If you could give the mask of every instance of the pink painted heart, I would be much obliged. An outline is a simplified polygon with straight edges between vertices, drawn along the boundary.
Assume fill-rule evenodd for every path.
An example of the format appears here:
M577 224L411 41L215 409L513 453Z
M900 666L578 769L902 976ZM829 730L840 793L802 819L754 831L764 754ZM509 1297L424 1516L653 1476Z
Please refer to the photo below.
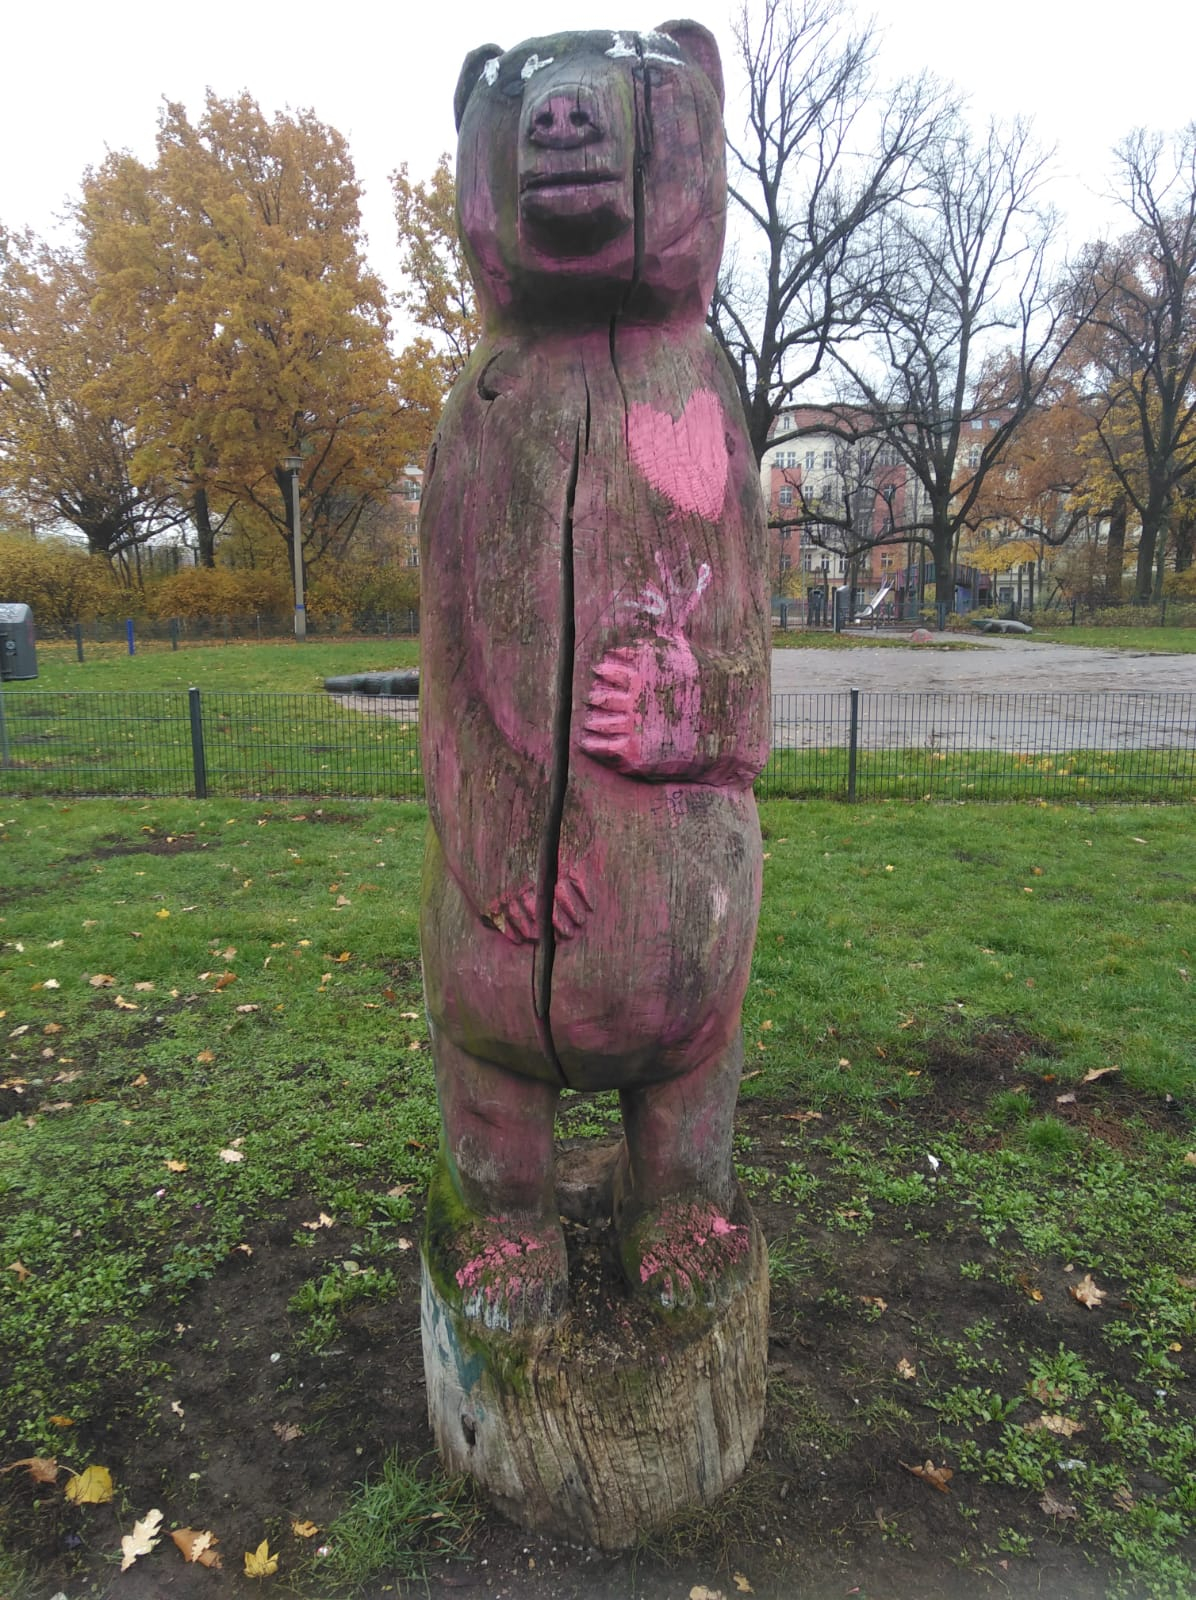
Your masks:
M679 420L639 402L630 408L627 425L630 456L648 482L681 510L693 512L708 521L716 521L723 507L729 466L724 420L717 395L704 390L694 393Z

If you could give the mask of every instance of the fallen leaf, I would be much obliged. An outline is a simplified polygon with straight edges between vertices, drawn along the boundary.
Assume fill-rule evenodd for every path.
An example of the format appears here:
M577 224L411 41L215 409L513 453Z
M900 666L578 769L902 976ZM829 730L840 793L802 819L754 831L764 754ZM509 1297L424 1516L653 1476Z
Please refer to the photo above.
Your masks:
M102 1504L112 1500L114 1492L113 1480L108 1468L98 1465L89 1465L82 1473L72 1475L64 1487L66 1498L76 1504Z
M202 1064L209 1064L215 1061L215 1055L213 1051L209 1050L203 1050L197 1054L196 1059L197 1063Z
M58 990L61 986L59 980L52 978L43 981L41 988L48 990Z
M1099 1306L1107 1296L1107 1291L1100 1289L1095 1283L1091 1274L1086 1274L1077 1284L1069 1286L1069 1292L1073 1299L1091 1309Z
M123 1555L120 1570L125 1572L140 1557L152 1551L158 1545L163 1514L160 1510L154 1509L147 1512L144 1517L135 1521L132 1534L122 1536L121 1547Z
M342 894L337 896L335 904L336 909L347 907L352 903L349 898Z
M1137 1503L1129 1487L1123 1485L1113 1492L1112 1498L1115 1505L1120 1509L1127 1512L1134 1510Z
M324 959L339 964L345 964L351 960L351 952L347 951L343 951L338 955L325 955Z
M797 1112L781 1114L784 1120L794 1120L802 1124L816 1120L823 1120L823 1114L812 1110L806 1110Z
M19 1284L23 1284L32 1274L31 1270L26 1267L23 1262L17 1259L5 1269L12 1272L16 1275Z
M166 1168L170 1171L176 1173L182 1173L188 1171L188 1162L170 1159L165 1162Z
M304 1222L300 1226L309 1231L317 1231L321 1229L334 1226L335 1220L325 1212L321 1211L316 1221Z
M303 1431L298 1425L290 1423L274 1422L271 1429L283 1443L289 1443L303 1436Z
M1079 1516L1076 1507L1058 1498L1051 1490L1047 1489L1039 1503L1042 1510L1048 1515L1062 1519L1075 1519Z
M97 988L114 986L116 980L112 975L105 973L98 973L91 976L88 981L91 986Z
M291 1524L291 1531L297 1537L307 1539L313 1537L319 1531L318 1526L309 1520L300 1521L295 1519Z
M147 1086L149 1081L147 1076L143 1072L131 1081L131 1087L143 1087Z
M726 1600L722 1591L712 1590L704 1585L699 1584L692 1587L689 1593L689 1600Z
M1040 1378L1032 1381L1028 1386L1028 1392L1031 1397L1043 1403L1058 1402L1064 1401L1070 1398L1070 1393L1064 1386L1053 1386L1047 1380Z
M134 988L135 992L152 992L155 987L154 983L150 981L141 981L134 984Z
M154 915L160 920L169 918L171 914L167 908L160 908Z
M734 1573L733 1578L737 1591L741 1593L751 1594L755 1591L746 1576L740 1573Z
M235 1009L238 1014L248 1014L256 1012L261 1008L257 1003L245 1003L237 1005Z
M237 981L237 975L230 970L226 970L217 977L214 986L215 991L221 991Z
M56 1459L35 1456L18 1460L0 1469L0 1473L6 1473L25 1467L34 1481L41 1483L55 1483L60 1469Z
M1183 1164L1196 1166L1196 1151L1186 1152L1183 1158Z
M1084 1425L1060 1414L1045 1414L1024 1424L1024 1431L1030 1433L1045 1430L1062 1437L1069 1438L1075 1434L1084 1430Z
M11 1031L8 1037L11 1039L20 1037L29 1031L30 1024L23 1024Z
M1111 1074L1120 1073L1120 1067L1115 1065L1092 1069L1086 1073L1080 1083L1090 1083L1101 1079Z
M199 1531L189 1528L172 1530L171 1537L187 1563L198 1563L210 1568L217 1569L221 1567L221 1557L213 1548L219 1541L210 1530Z
M50 1423L58 1427L63 1428L70 1427L74 1425L73 1421L70 1417L63 1414L53 1414L47 1419Z
M899 1376L906 1380L912 1380L916 1378L916 1366L903 1356L896 1365L896 1370Z
M1056 1104L1063 1105L1076 1103L1077 1097L1074 1092L1069 1092L1056 1096Z
M243 1152L233 1148L220 1149L218 1153L221 1160L230 1164L239 1163L245 1159Z
M137 1004L126 1000L122 995L118 994L114 1000L114 1004L117 1009L128 1011L136 1011L140 1009Z
M61 1024L53 1023L49 1023L44 1026L42 1031L44 1035L52 1036L62 1032L63 1028Z
M856 1297L863 1305L875 1308L882 1312L888 1309L888 1303L881 1296L873 1296L861 1295Z
M936 1467L932 1460L927 1459L922 1465L910 1465L900 1460L898 1464L914 1475L926 1481L942 1493L949 1493L949 1483L954 1474L953 1470L944 1465Z
M268 1540L263 1540L254 1552L246 1552L244 1556L244 1572L246 1576L258 1578L271 1575L277 1571L278 1563L278 1555L270 1553Z

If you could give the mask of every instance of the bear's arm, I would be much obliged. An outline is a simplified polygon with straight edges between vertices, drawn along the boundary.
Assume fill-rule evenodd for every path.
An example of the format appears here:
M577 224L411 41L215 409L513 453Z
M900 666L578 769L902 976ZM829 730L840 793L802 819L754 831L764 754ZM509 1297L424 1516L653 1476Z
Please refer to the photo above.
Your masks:
M594 667L577 744L585 754L630 778L660 782L679 780L748 789L767 761L770 747L769 670L763 639L749 634L738 650L726 653L702 644L695 646L677 630L610 647Z

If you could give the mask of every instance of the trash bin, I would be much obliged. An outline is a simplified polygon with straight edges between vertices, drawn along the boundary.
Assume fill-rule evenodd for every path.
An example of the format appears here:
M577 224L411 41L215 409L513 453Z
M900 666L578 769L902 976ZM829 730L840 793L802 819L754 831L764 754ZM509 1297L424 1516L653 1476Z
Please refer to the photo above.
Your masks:
M34 620L30 607L22 603L0 603L0 681L32 679L38 676L36 656Z

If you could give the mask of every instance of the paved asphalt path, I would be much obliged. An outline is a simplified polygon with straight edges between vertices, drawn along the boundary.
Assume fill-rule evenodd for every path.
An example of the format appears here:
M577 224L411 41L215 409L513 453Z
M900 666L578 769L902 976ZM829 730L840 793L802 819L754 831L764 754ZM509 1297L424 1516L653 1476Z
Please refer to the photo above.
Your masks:
M773 742L799 746L841 745L847 742L847 689L861 689L860 744L866 748L905 746L1011 750L1052 753L1069 749L1196 748L1196 654L1151 654L1126 650L1085 648L1018 638L976 636L965 649L894 643L877 646L861 634L855 650L775 649L772 658L772 689L778 699ZM935 642L958 641L959 635L936 635Z

